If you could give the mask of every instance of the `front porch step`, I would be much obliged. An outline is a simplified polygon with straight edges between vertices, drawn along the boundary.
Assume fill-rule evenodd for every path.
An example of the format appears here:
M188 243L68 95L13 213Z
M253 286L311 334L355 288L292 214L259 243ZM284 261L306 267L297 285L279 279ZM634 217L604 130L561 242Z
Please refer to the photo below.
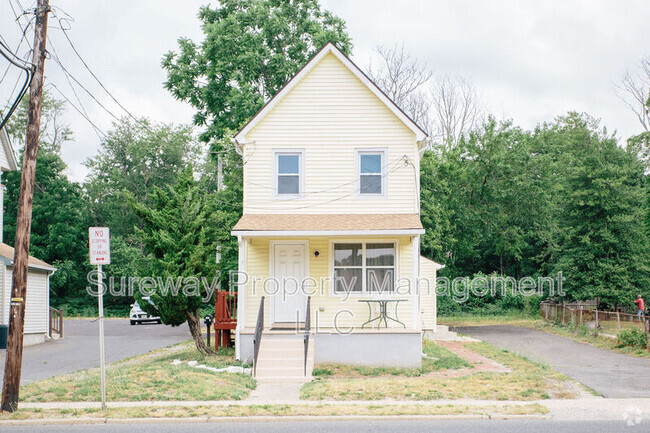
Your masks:
M259 379L270 380L305 380L304 361L304 338L286 337L263 338L260 345L257 363L255 370L255 377ZM307 360L307 378L311 378L314 364L314 340L310 339Z
M437 325L437 328L435 332L429 331L427 332L426 337L431 340L438 341L455 341L459 339L457 333L453 331L450 331L448 326L444 325Z

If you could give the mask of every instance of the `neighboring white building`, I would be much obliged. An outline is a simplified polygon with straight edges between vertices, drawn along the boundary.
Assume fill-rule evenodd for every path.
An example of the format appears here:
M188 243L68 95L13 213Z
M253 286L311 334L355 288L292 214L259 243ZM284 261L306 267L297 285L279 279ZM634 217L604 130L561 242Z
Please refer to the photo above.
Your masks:
M44 342L49 335L49 279L56 269L47 263L30 256L29 261L24 332L24 345L30 345ZM7 325L9 321L9 310L11 293L14 251L12 247L1 242L2 238L4 205L4 184L0 188L0 324ZM0 175L5 172L18 170L18 164L8 136L3 128L0 132Z

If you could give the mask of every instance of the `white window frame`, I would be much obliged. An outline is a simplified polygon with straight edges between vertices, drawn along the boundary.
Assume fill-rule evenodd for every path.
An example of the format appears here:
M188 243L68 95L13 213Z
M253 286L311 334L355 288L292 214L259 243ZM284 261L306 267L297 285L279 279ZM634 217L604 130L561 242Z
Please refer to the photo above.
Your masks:
M273 149L273 177L272 181L273 189L273 197L278 200L302 198L304 196L305 178L305 168L304 157L305 149ZM278 160L280 155L297 155L299 158L299 171L298 175L299 179L299 194L279 194L278 189L279 167Z
M329 263L331 282L329 291L332 296L343 297L382 297L400 295L397 291L399 279L399 240L391 238L364 239L363 240L355 239L341 239L331 240L329 247L330 251L329 258ZM368 290L367 281L366 244L389 243L394 244L394 284L393 291L378 292ZM362 264L360 268L362 269L362 290L357 292L353 291L336 291L334 258L335 254L334 244L351 244L353 243L362 244ZM371 268L386 268L389 266L371 266ZM353 266L348 267L353 269Z
M355 194L357 198L370 198L368 199L386 198L387 194L387 153L387 148L357 148L355 156L355 173L356 179ZM361 193L361 155L365 154L381 154L381 194Z

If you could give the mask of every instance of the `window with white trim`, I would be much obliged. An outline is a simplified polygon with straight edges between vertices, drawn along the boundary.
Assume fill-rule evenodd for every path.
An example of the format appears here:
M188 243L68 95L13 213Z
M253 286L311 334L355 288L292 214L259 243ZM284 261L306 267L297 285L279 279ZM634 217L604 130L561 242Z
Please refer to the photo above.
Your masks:
M383 195L384 191L384 181L385 151L358 151L358 168L359 194L364 195Z
M275 188L277 196L298 196L302 194L303 161L302 160L303 156L302 152L275 152Z
M352 242L348 243L333 243L334 264L333 268L334 288L334 293L390 293L395 291L395 266L396 261L395 254L396 244L392 242Z

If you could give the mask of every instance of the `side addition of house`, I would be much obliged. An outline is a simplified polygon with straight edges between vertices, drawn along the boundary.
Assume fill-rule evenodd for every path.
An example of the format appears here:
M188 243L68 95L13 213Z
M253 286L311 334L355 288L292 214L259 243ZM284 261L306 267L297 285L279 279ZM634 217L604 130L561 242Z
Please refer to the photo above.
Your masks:
M308 364L330 362L362 365L420 367L423 335L435 331L435 271L442 266L420 257L420 236L424 233L419 214L419 183L420 157L427 144L427 135L348 58L330 42L313 57L234 137L244 161L244 214L231 233L239 240L239 279L236 342L237 358L257 361L256 375L274 377L302 373L303 350ZM307 326L309 338L303 338Z

